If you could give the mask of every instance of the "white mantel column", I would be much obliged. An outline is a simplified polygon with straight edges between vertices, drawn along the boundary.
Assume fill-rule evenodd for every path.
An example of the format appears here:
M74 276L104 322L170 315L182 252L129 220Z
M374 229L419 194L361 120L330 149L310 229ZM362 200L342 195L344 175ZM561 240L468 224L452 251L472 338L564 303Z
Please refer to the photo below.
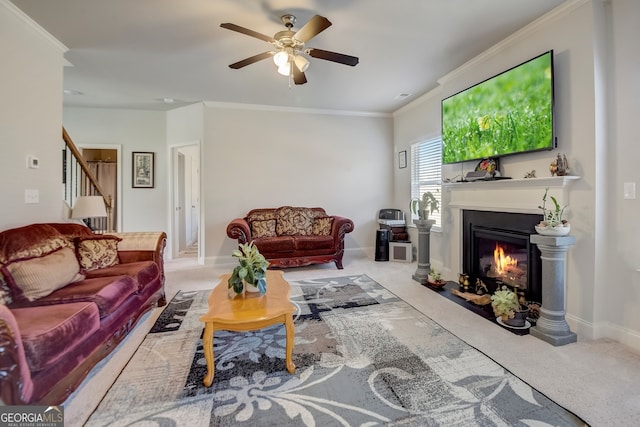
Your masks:
M575 244L576 238L572 236L546 236L534 234L530 238L531 243L536 244L541 251L542 269L542 306L540 312L540 317L537 321L535 326L530 329L530 334L555 346L559 346L578 341L575 333L571 332L568 324L565 319L564 281L566 253L571 245Z

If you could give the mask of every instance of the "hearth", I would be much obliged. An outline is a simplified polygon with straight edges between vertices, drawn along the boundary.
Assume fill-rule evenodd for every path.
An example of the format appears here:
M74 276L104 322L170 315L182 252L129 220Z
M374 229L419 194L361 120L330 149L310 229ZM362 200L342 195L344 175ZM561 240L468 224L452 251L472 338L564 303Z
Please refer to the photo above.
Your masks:
M469 274L472 292L477 278L487 285L490 294L504 284L518 289L525 296L526 300L540 302L542 297L541 282L541 267L540 252L536 245L530 243L530 235L535 233L534 226L542 220L542 215L523 213L463 210L462 215L463 229L462 233L463 243L462 249L463 273Z

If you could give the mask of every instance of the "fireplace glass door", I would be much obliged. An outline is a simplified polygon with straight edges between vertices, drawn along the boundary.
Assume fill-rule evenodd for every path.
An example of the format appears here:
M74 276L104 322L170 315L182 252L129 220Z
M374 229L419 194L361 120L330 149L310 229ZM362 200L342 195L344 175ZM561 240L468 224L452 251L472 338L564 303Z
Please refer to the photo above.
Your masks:
M540 252L536 245L530 243L530 235L535 233L535 225L542 219L542 215L521 213L463 210L463 272L469 275L472 286L478 278L486 285L488 292L492 293L503 284L517 288L529 301L541 301L541 265Z
M528 290L528 277L529 259L528 236L518 236L511 233L476 231L475 234L477 255L475 259L477 264L474 269L482 280L490 279L498 285L503 283L512 287L516 287L523 291Z

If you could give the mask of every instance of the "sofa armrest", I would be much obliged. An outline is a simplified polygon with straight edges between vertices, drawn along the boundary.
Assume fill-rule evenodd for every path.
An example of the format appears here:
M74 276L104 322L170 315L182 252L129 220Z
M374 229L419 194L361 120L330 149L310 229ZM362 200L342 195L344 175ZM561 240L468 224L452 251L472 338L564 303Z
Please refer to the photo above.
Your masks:
M10 309L3 305L0 305L0 399L4 405L19 405L29 401L33 392L33 385L17 322Z
M151 260L163 266L164 249L166 245L166 233L162 232L125 232L121 233L111 233L122 239L118 244L118 254L121 263L127 263Z
M333 215L332 217L333 219L331 234L334 238L334 241L337 243L343 240L345 234L350 232L354 230L354 224L352 220L345 217Z
M252 239L251 234L251 230L248 222L243 218L235 218L228 224L227 229L227 236L233 239L237 239L239 244L249 243Z

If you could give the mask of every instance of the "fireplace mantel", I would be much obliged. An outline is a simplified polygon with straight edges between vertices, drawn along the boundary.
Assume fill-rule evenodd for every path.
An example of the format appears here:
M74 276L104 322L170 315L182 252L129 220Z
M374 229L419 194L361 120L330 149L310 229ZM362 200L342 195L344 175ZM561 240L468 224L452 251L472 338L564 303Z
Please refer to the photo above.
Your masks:
M571 183L581 178L578 176L562 176L558 177L531 178L527 179L507 179L492 181L482 181L447 183L443 183L444 197L443 203L448 207L454 209L469 209L524 213L540 213L539 207L545 188L549 188L549 194L554 196L561 205L568 205L568 189Z
M530 178L524 179L504 179L492 181L483 181L457 182L443 183L443 187L450 190L463 189L471 189L496 190L509 189L514 187L539 188L565 187L569 185L574 181L581 178L578 176L558 176L556 177Z
M479 181L459 183L444 183L442 196L443 230L446 235L448 246L450 265L446 278L450 280L456 280L458 273L463 271L462 255L462 212L466 210L542 214L538 207L542 202L545 189L549 187L549 195L554 196L561 206L569 205L570 185L581 178L577 176L562 176L560 177L550 177L523 179L508 179L492 181ZM566 211L569 221L571 220L571 212L569 207ZM547 206L552 203L549 199Z

